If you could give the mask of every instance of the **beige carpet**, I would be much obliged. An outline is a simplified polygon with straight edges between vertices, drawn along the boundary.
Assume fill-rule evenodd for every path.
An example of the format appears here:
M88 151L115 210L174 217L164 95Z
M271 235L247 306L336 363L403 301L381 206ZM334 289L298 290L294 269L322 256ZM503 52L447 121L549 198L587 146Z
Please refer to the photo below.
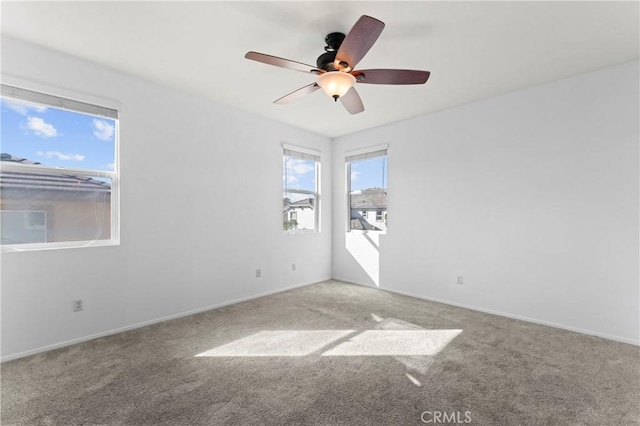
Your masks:
M1 364L2 425L408 425L441 424L503 425L640 425L640 348L634 346L461 309L353 285L330 281Z

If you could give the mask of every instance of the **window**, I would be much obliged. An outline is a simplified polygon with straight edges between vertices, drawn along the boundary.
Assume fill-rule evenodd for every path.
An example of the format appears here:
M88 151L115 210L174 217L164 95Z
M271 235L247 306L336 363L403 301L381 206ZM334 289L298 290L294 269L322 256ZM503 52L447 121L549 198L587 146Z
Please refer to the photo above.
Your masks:
M36 229L41 230L46 229L46 212L40 211L34 211L26 213L26 224L25 226L29 229Z
M317 232L319 227L319 203L320 153L302 148L291 147L284 145L283 154L283 231L287 233L306 232Z
M28 243L42 243L47 242L46 221L46 212L40 211L22 211L0 210L0 229L3 244Z
M356 152L345 157L347 173L349 216L349 230L378 231L386 231L387 227L387 151L386 146L362 152Z
M0 156L0 233L2 249L31 249L112 244L118 242L117 200L118 180L116 164L118 133L118 110L2 84L0 103L2 152Z

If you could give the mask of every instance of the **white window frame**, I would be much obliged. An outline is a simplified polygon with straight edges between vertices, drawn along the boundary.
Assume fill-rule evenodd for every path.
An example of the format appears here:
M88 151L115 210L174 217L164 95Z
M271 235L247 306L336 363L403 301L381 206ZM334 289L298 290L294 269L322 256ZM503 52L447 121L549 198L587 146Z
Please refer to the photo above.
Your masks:
M25 164L0 161L0 169L12 172L27 172L31 174L72 174L81 177L101 177L110 179L110 214L111 220L110 239L80 241L63 241L39 243L13 244L0 245L0 252L10 252L44 250L64 248L90 247L120 245L120 215L119 202L120 184L119 161L119 125L121 105L114 101L77 93L68 90L50 87L9 76L2 75L3 82L0 86L2 97L83 114L115 120L114 139L114 171L108 171L62 167L50 167L42 165Z
M320 221L320 207L321 205L320 196L321 160L321 152L307 148L300 147L286 144L282 144L283 154L283 165L286 165L286 157L291 157L315 161L315 191L290 188L286 187L286 178L282 190L283 193L293 193L305 195L313 195L315 200L314 211L314 229L298 230L283 230L283 234L298 234L319 233L321 224Z
M346 232L366 233L368 232L385 234L389 231L387 229L381 230L367 230L351 229L351 207L350 203L351 183L351 162L356 161L385 156L388 158L388 144L353 150L345 151L345 185L346 191L345 195L346 207L346 219L345 223L346 227ZM387 180L388 178L388 161L387 163ZM367 221L368 219L368 212L367 214Z

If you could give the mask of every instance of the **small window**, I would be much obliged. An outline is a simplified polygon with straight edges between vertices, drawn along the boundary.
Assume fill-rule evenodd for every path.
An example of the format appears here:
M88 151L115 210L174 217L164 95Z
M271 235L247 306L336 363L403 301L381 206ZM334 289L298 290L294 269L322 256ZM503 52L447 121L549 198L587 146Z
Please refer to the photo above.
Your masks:
M2 84L0 101L2 152L0 156L0 228L2 249L34 249L117 243L117 189L116 158L118 134L118 110Z
M25 212L26 225L27 229L36 229L41 230L46 229L46 212L42 211L32 211L30 212Z
M383 148L347 156L345 159L346 163L348 190L348 204L349 230L376 231L387 231L387 149Z
M318 153L304 149L285 146L283 152L283 231L287 233L306 232L317 232L319 228L319 209L320 195L319 191L320 169L320 157Z
M46 243L48 240L46 224L46 212L40 211L15 211L2 209L0 212L0 230L2 237L2 245L15 244L38 243Z

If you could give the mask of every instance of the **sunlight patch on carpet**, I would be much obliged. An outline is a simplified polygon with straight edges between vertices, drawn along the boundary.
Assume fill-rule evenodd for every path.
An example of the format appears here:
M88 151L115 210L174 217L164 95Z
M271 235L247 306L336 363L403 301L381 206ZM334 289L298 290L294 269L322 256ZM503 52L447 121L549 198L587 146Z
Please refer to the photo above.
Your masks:
M366 330L327 350L320 356L432 356L437 354L463 330ZM294 357L307 356L327 346L356 332L355 330L278 330L276 331L263 331L196 355L196 357L270 357L283 356Z
M463 331L456 329L454 330L371 330L365 331L323 353L321 356L432 356L438 353L452 340Z
M196 357L256 357L283 356L296 357L308 355L356 331L354 330L281 330L277 331L263 331L196 355Z
M405 376L414 384L419 387L421 387L421 382L418 380L412 375L408 373L405 373Z

